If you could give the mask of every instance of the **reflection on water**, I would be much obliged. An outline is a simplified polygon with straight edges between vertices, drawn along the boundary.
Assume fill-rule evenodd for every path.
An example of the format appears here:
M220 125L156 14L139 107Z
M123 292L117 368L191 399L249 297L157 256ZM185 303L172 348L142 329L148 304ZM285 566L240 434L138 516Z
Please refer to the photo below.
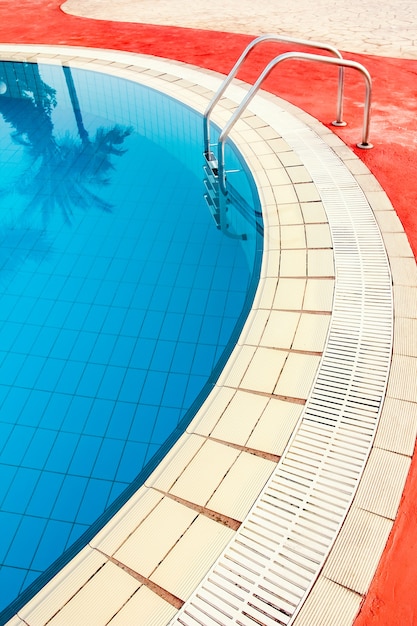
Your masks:
M215 228L204 201L201 186L201 116L177 102L139 84L95 72L52 65L0 62L0 624L4 622L85 544L143 482L185 428L210 391L237 340L252 302L261 260L261 220L252 201L252 184L238 162L235 187L241 200L228 206L229 231L246 234L246 238L229 238ZM235 164L239 155L231 155L228 162Z
M7 226L15 228L23 223L26 228L37 224L37 215L40 211L42 228L46 229L52 215L58 213L66 223L70 223L75 209L85 210L92 207L105 211L111 211L111 204L98 195L99 188L108 184L113 166L111 157L120 157L125 152L122 148L124 141L133 129L116 125L111 128L98 128L92 139L84 126L71 68L62 67L78 131L78 137L68 132L58 138L54 133L54 127L51 117L52 110L57 106L56 91L42 80L37 64L0 62L0 112L6 122L10 125L13 141L26 149L27 166L16 179L1 182L1 198L4 203L8 195L17 194L25 198L24 207L20 215L13 215L13 222Z

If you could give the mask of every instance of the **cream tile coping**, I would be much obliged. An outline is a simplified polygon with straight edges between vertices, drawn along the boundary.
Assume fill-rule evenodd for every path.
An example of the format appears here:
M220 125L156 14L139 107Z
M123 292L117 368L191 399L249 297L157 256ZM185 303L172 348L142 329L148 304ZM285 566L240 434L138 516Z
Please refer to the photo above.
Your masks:
M381 187L360 161L331 131L302 111L262 91L236 126L232 137L246 159L259 189L265 224L265 246L261 277L254 304L239 340L217 384L186 431L147 481L92 541L7 623L15 625L134 623L139 626L163 626L169 622L234 535L277 463L298 421L320 363L331 315L335 276L331 236L319 194L304 164L274 128L273 118L282 110L302 121L333 148L364 189L386 242L394 283L395 333L392 372L374 446L352 507L319 578L294 622L298 625L316 623L333 625L336 613L339 626L351 624L370 583L395 517L410 462L417 430L417 373L416 344L404 339L416 314L417 272L414 259L393 208ZM62 47L1 45L0 58L75 65L124 77L161 90L202 112L222 77L212 72L158 58L110 51ZM227 120L235 101L240 101L246 89L240 83L232 85L213 118L218 123ZM374 491L376 481L379 487L381 498Z

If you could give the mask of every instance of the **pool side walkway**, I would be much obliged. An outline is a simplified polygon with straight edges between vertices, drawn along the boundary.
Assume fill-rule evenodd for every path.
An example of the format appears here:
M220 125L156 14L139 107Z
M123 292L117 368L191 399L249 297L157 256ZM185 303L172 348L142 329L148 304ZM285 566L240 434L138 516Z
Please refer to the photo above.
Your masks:
M371 561L380 554L394 520L402 490L402 485L405 480L414 448L417 415L415 402L417 396L415 387L416 369L415 319L417 315L416 311L415 287L416 287L415 263L411 249L407 247L402 227L389 201L378 184L369 174L352 152L344 147L343 143L324 127L319 126L307 116L306 123L313 125L316 131L325 137L326 142L330 142L337 154L346 162L359 184L365 190L366 197L376 213L377 220L384 235L394 281L395 318L394 359L390 383L388 384L388 400L385 403L381 426L377 434L374 449L371 455L380 457L375 464L369 463L370 474L363 484L362 493L358 492L361 499L355 514L359 515L358 510L376 515L384 528L382 534L385 538L376 553L374 547L367 553L367 559L364 561L373 566L364 574L358 573L359 579L346 585L342 577L351 575L349 562L345 563L345 572L336 574L333 571L333 578L341 577L337 584L355 591L357 601L351 602L352 594L349 601L350 613L345 615L346 623L351 623L361 603L362 597L366 594L376 562L371 564ZM299 241L295 245L293 237L299 237L300 225L305 233L309 242L315 242L311 247L324 254L331 249L323 216L315 214L314 219L305 218L308 213L306 205L300 213L303 204L308 205L311 202L317 210L319 202L309 178L303 178L303 165L297 160L297 156L292 156L292 151L281 142L283 138L269 134L269 125L259 127L259 121L252 120L255 126L242 130L245 143L254 140L256 144L255 154L249 154L248 157L254 162L258 157L262 166L258 172L256 165L252 165L259 179L262 180L264 199L268 207L268 195L272 193L273 200L271 206L276 204L274 189L280 187L280 194L284 193L283 173L274 171L293 168L292 173L295 178L288 183L288 194L290 185L295 190L294 202L282 202L285 207L280 207L280 218L284 224L273 221L279 218L271 213L270 234L271 239L267 239L269 248L269 258L274 258L279 249L293 256L295 250L308 248L305 240L304 246ZM417 543L411 532L416 517L413 508L413 496L416 494L416 470L412 463L402 504L388 544L388 550L382 555L381 567L368 594L368 598L356 623L358 624L412 624L414 619L414 597L410 595L414 586L415 562L413 548ZM210 498L206 499L204 504L198 501L201 496L199 487L195 493L195 469L190 466L188 479L186 475L182 477L182 487L169 488L170 496L167 499L167 485L151 485L154 493L159 490L159 496L149 496L149 512L159 505L167 508L165 514L168 515L178 506L184 507L185 502L189 510L192 501L196 507L193 514L189 511L182 522L181 528L177 528L175 532L181 534L185 524L187 528L192 528L191 520L194 521L196 511L198 513L198 523L194 525L194 529L200 524L203 533L207 533L208 538L211 537L209 529L213 529L213 541L209 540L211 550L212 544L217 542L218 547L227 543L243 519L252 496L248 494L239 494L228 491L227 483L218 482L220 491L216 488L212 496L210 507L208 505ZM207 425L201 432L193 431L188 439L193 440L193 444L187 444L191 447L187 453L189 459L194 458L195 451L191 446L196 445L196 439L200 443L196 446L200 449L206 446L205 452L209 454L208 448L215 446L220 461L224 452L220 453L220 441L229 440L229 450L226 455L229 460L223 459L226 464L223 469L233 467L240 476L245 473L249 477L258 477L251 483L253 494L259 490L259 484L264 483L276 461L276 457L285 447L285 441L278 442L268 442L264 437L262 446L259 438L261 435L258 429L256 445L253 440L249 446L247 439L243 444L242 441L230 441L230 433L235 433L234 424L241 411L242 403L245 404L248 400L244 390L237 392L230 391L235 386L231 384L230 379L224 384L222 393L229 393L227 398L224 396L215 401L220 403L220 412L227 416L222 426L218 426L217 436L207 439ZM405 155L403 154L397 167L402 171L402 176L395 178L387 169L387 153L377 149L376 156L371 156L372 151L366 155L360 155L366 163L369 158L369 165L378 176L378 164L383 174L379 177L381 183L381 178L388 181L388 187L390 187L390 196L398 215L400 216L415 252L416 231L414 227L415 216L412 215L406 202L397 200L405 196L408 202L415 192L411 177L404 176L404 172L411 172L414 165L411 159L413 129L411 128L407 134L407 129L401 129L400 136L409 138L408 150ZM94 571L101 571L101 575L95 578L95 583L107 581L111 589L118 585L116 579L119 580L124 590L126 578L120 574L120 563L123 562L125 571L130 568L125 562L133 552L127 546L122 559L119 560L114 556L106 561L106 567L100 568L105 561L102 559L101 565L99 564L100 558L96 556L100 549L100 541L95 546L94 564L90 562L87 568L91 572L90 567L96 568ZM305 366L314 378L311 362L318 360L313 358L321 353L324 347L323 339L326 333L330 310L321 302L314 314L315 336L318 342L312 349L306 349L304 345L300 352L303 353ZM339 547L336 550L336 564L333 563L333 570L338 562L343 561L342 555L355 553L359 562L363 553L364 543L362 543L363 535L349 536L349 524L345 526L345 536L340 532ZM96 28L96 22L86 20L71 22L72 19L62 15L59 18L51 11L52 20L57 20L64 31L67 18L72 24L77 23L84 34L71 32L67 39L76 39L78 45L93 45L98 42L95 39L97 37L97 28L94 35L91 34L92 42L88 36L89 29L92 31ZM256 384L273 386L257 394L258 400L253 402L263 407L260 415L269 415L267 407L282 396L281 401L291 394L286 390L282 393L277 393L277 387L281 382L274 380L268 383L264 379L264 371L262 372L262 381L256 381ZM48 34L36 25L25 32L18 31L16 27L13 32L13 24L8 25L11 28L7 41L23 43L25 38L34 42L49 43L47 38L56 39L58 34ZM202 105L203 92L197 88L197 82L182 76L180 80L172 80L169 76L174 76L180 71L173 63L170 73L165 73L165 78L158 78L180 90L190 90L197 94L198 107ZM371 497L376 483L383 479L377 468L385 464L389 456L396 469L390 474L396 477L391 488L374 498ZM117 48L128 49L131 45L127 39L128 36L133 37L134 30L131 26L112 26L109 28L108 41L114 42L112 37L113 27L118 36ZM269 279L273 276L264 275L264 283L260 292L262 295L261 303L258 303L258 309L266 309L265 301L273 305L278 284L272 285ZM189 60L195 62L196 48L199 48L203 37L201 32L185 31L184 34L187 44L184 48L188 48ZM247 361L243 369L246 373L241 378L246 376L245 387L254 385L260 369L255 361L248 369L248 363L253 361ZM291 311L293 314L295 309L303 320L305 336L311 336L311 318L312 308L306 310L295 306ZM279 365L276 360L280 358L277 355L277 345L260 345L258 355L268 352L274 362L268 371L279 371ZM285 276L285 272L281 276L280 289L286 289L287 296L293 298L296 292L295 284L290 284L289 281L294 281L294 275ZM281 166L277 167L277 161L272 168L274 174L270 177L279 175L280 182L269 178L266 182L262 172L268 171L268 163L270 164L271 150L279 159ZM333 278L330 266L327 267L327 275L314 276L313 283L320 279L323 282L325 279L327 299L332 297L328 289L332 289ZM404 101L404 94L411 93L415 88L414 83L410 85L410 81L405 85L402 95L397 91L393 100L399 112L401 99ZM389 63L389 67L398 69L404 65L406 68L403 77L412 75L414 71L413 62L409 61ZM140 584L140 594L135 594L142 608L144 606L141 597L149 599L151 593L148 580L148 586L142 584L140 577L136 577ZM223 530L219 532L219 525L215 522L216 532L213 519L210 517L227 503L225 511L230 504L230 510L223 514L222 522ZM289 422L293 424L299 415L297 407L302 407L303 393L293 397L293 414ZM311 298L314 292L317 299L317 291L311 289L312 276L305 276L302 299L306 299L309 292ZM392 141L396 118L390 117L390 123L384 129L389 137L382 138L382 143L388 145L388 141ZM144 624L163 624L163 621L154 621L156 613L150 602L150 618L145 618ZM357 134L360 124L351 124L349 130L340 132L350 139L354 132ZM146 67L144 73L149 79L152 74L160 75L164 73L157 64L151 71ZM204 75L209 80L210 89L207 84L203 86L207 93L219 78L209 73ZM382 120L378 119L372 141L378 145L379 131L382 128ZM130 624L126 613L119 618L112 619L111 623ZM164 573L161 570L156 578L158 582L153 581L163 591ZM104 44L104 23L100 24L101 47L114 47ZM48 623L65 623L65 612ZM128 66L130 64L120 61L121 73L132 71ZM328 586L323 586L317 590L325 591L324 597L319 595L319 600L323 601L329 594ZM400 152L396 151L393 143L390 144L392 149L388 156L396 159ZM242 42L247 40L236 35L235 48L242 48ZM189 551L194 547L192 536L188 535L188 544L184 548ZM47 623L40 615L37 620L26 620L22 623ZM168 604L175 608L175 598L181 598L172 592ZM178 44L179 30L174 27L172 33L176 46ZM130 524L129 516L135 516L134 501L125 521ZM399 568L408 567L408 576L398 576ZM353 102L358 93L353 88L352 95L348 96L348 102ZM158 557L154 553L148 555L150 569L152 562ZM379 65L377 60L371 60L374 69L388 67ZM267 428L267 421L259 420L259 429ZM79 609L84 612L86 604L82 602L82 596L79 596L80 604ZM397 87L401 86L397 70L394 79ZM306 617L305 624L322 623ZM159 43L154 43L154 54L159 54ZM234 368L227 376L236 377L238 374ZM200 562L203 571L207 567L208 561ZM137 538L140 544L147 535L139 535ZM7 30L3 25L1 38L5 41L5 31ZM230 54L230 65L235 59L237 55ZM194 47L190 46L194 38L199 41ZM123 524L118 526L118 532L124 532ZM193 581L186 576L187 584L192 586ZM307 192L313 194L300 197L299 193ZM148 39L144 47L153 48ZM385 84L389 84L389 76L384 75ZM112 576L106 578L105 572L112 571ZM103 593L103 587L98 587L97 594ZM303 77L303 72L295 76L297 80ZM377 101L376 106L383 109L381 101ZM302 613L295 623L302 623ZM165 39L161 48L169 47ZM329 566L327 566L327 579L330 580ZM190 590L182 589L183 595L187 595ZM290 342L298 341L296 333ZM95 623L107 623L108 619L104 619ZM261 449L264 455L253 454ZM130 573L136 572L133 562ZM36 3L38 9L44 8L41 6L43 3ZM148 518L148 525L152 526L151 517ZM229 42L234 38L231 35L227 37ZM273 357L270 348L275 347ZM213 486L206 485L208 492ZM149 530L157 532L156 526ZM79 615L82 623L82 615L86 615L82 612ZM166 599L164 600L164 610L166 610ZM165 28L164 35L170 34ZM196 578L200 575L197 567ZM381 77L376 73L376 81ZM186 57L187 50L181 53ZM331 624L335 621L321 622ZM407 522L411 515L411 524ZM297 98L303 90L301 87ZM164 528L163 536L168 529ZM108 554L109 545L105 548ZM69 592L62 590L63 595ZM111 66L107 57L107 65ZM306 109L311 105L307 102ZM51 615L50 608L46 611ZM69 43L67 40L59 43ZM383 583L388 582L388 588ZM222 62L226 63L223 55ZM281 233L277 240L277 233ZM288 310L285 316L288 319ZM17 624L23 621L12 622ZM102 63L104 58L98 60ZM241 351L248 353L247 349ZM319 103L314 103L315 108ZM270 191L265 191L270 186ZM281 316L283 311L278 311ZM390 108L390 114L394 111ZM281 147L282 155L278 146ZM298 283L301 284L298 276ZM254 343L253 338L250 344ZM79 58L76 62L81 62ZM382 185L386 189L387 185ZM205 553L207 558L211 558ZM299 221L301 215L302 221Z

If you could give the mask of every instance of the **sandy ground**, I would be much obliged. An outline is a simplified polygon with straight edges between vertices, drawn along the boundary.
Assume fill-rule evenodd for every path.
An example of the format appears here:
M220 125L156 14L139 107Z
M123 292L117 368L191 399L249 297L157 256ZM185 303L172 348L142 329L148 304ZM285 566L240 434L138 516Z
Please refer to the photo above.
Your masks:
M417 59L417 0L395 0L391 2L381 2L377 0L314 0L264 0L257 2L250 0L183 0L179 3L175 0L67 0L61 7L63 11L74 15L92 18L194 28L250 34L277 33L289 36L327 42L347 51L406 58Z

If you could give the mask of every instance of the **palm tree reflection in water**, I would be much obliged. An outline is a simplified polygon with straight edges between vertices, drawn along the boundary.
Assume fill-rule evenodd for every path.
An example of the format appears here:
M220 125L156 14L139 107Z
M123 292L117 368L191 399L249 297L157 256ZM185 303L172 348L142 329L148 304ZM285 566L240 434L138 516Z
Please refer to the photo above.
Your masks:
M122 145L133 129L116 125L111 128L98 127L92 140L84 126L71 70L68 66L63 69L78 132L78 139L67 133L58 139L54 135L54 127L51 117L52 111L57 105L55 90L42 81L37 64L27 63L2 63L0 65L0 78L3 88L0 97L0 112L5 120L15 129L12 135L14 142L25 147L29 160L29 166L16 182L13 191L28 198L19 219L21 227L35 226L39 208L41 215L41 224L37 227L45 231L52 216L59 213L66 224L71 223L75 208L84 210L94 207L106 212L111 211L112 205L95 192L94 188L103 187L109 183L111 172L114 168L110 157L124 155ZM10 188L2 190L0 199L11 192ZM14 223L13 228L19 225Z

